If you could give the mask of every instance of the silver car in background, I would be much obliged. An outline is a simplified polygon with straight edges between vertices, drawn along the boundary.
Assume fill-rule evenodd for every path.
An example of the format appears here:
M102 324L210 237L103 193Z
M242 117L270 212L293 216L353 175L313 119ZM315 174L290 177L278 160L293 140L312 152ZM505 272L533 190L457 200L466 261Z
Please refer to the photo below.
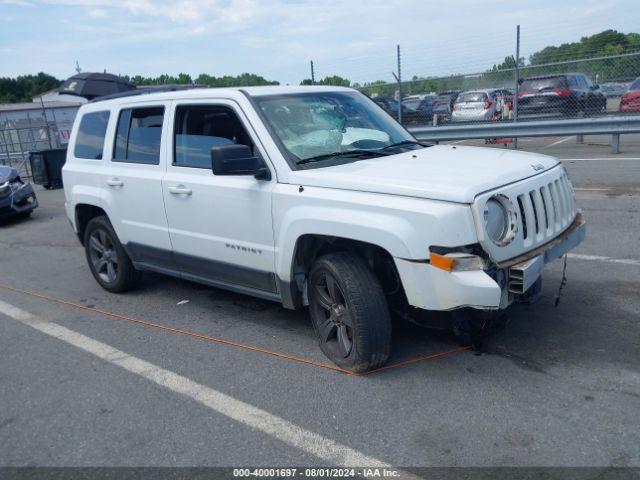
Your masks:
M451 114L451 122L465 122L480 121L497 120L501 118L504 99L495 89L487 89L481 90L466 91L459 94L453 106L453 110Z

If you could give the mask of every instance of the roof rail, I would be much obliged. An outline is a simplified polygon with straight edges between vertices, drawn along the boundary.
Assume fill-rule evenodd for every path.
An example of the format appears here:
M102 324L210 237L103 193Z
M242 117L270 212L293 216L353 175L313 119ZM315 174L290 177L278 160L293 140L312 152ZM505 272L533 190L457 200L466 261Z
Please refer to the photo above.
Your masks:
M137 89L101 96L93 99L88 103L94 103L119 98L143 95L147 94L169 92L187 90L198 88L209 88L205 85L162 85L158 86L146 86L135 88Z

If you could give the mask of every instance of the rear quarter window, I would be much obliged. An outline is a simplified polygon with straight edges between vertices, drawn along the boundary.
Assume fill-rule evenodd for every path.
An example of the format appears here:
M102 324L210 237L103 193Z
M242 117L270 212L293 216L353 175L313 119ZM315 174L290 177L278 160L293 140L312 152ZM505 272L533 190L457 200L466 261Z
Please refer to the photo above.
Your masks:
M473 102L483 102L487 97L484 92L468 92L466 93L462 93L458 96L457 101L458 103Z
M537 93L550 90L567 88L567 82L565 76L558 76L556 77L552 77L533 79L524 80L520 88L520 93Z
M87 113L82 116L76 139L74 150L74 156L77 158L98 160L102 159L106 130L110 115L109 111L94 112Z

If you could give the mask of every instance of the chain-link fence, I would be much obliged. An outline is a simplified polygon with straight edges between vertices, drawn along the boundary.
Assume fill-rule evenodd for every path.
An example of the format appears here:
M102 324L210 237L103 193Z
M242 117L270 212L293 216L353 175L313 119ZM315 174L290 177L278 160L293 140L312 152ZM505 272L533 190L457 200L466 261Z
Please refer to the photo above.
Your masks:
M11 166L17 169L22 177L27 178L31 177L29 162L29 152L61 148L66 146L77 108L77 106L54 106L48 105L39 109L37 104L17 104L4 111L0 112L0 164Z
M640 114L640 51L612 55L575 59L564 59L550 62L524 64L524 58L516 68L515 60L512 67L491 69L483 72L437 77L417 78L407 81L385 83L380 81L364 85L359 88L397 119L400 115L404 125L440 125L448 123L479 122L552 118L557 119L590 117L611 114Z

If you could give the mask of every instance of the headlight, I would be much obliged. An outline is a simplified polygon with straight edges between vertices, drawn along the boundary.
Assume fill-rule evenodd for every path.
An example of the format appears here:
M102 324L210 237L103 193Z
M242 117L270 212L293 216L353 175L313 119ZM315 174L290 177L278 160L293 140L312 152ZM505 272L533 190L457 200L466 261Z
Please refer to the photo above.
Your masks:
M18 180L15 180L9 184L11 188L12 191L14 192L18 190L24 186L25 184Z
M489 239L497 245L504 246L512 241L517 231L517 225L515 211L512 203L505 195L496 195L487 200L484 209L484 223L485 231Z
M25 184L18 180L14 180L16 181L8 181L2 184L0 184L0 195L4 195L10 192L15 192L24 186Z

